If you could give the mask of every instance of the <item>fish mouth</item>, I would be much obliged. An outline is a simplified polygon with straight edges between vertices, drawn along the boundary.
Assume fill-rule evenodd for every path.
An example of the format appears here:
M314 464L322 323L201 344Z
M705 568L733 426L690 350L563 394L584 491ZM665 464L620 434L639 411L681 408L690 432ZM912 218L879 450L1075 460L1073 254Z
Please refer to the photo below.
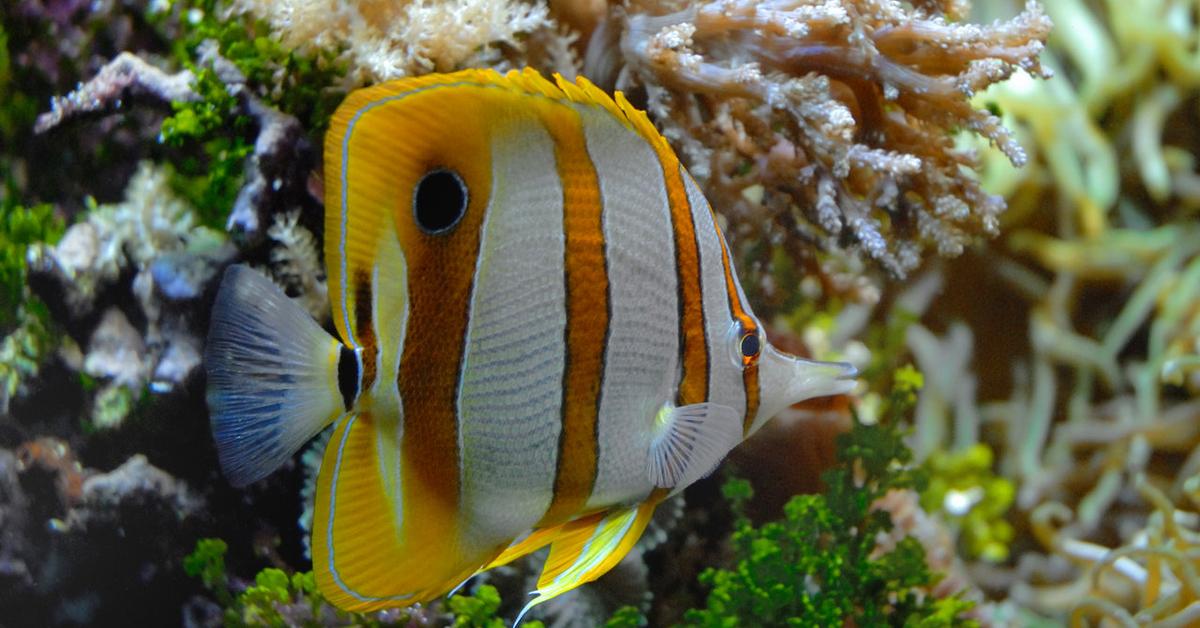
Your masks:
M830 362L810 360L793 357L795 373L789 390L793 395L802 397L799 401L813 398L850 393L857 384L858 369L852 364L845 362Z
M796 357L782 352L769 345L763 356L765 362L764 367L775 371L783 384L781 398L782 404L781 408L813 398L845 394L851 392L857 384L859 371L854 365L847 362L827 362Z

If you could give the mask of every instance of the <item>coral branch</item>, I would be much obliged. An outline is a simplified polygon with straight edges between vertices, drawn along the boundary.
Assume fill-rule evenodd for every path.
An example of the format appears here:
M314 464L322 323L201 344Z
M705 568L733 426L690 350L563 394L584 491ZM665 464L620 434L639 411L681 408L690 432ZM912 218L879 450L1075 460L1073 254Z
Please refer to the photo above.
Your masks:
M1036 2L1010 21L985 26L947 22L964 9L957 3L924 3L914 10L897 3L867 0L777 1L712 0L680 11L661 10L666 3L644 2L608 17L625 26L619 46L626 67L616 87L645 86L649 108L694 172L707 186L715 206L742 218L796 206L807 219L795 225L803 232L791 235L834 249L852 243L895 276L902 276L919 263L921 250L931 247L943 255L957 255L974 235L995 235L1004 201L984 193L969 172L979 166L975 154L957 149L952 136L961 129L976 133L999 147L1014 164L1023 164L1025 153L996 115L972 107L968 99L977 91L1010 76L1017 69L1046 76L1037 59L1051 24ZM747 198L741 191L761 182L764 194ZM754 230L765 221L738 220L738 227ZM746 240L761 240L765 233L752 233ZM589 50L589 60L603 57Z
M174 74L167 73L129 52L123 52L102 68L96 76L67 95L52 98L50 111L38 116L34 129L36 133L42 133L58 125L65 119L79 115L97 112L121 103L123 99L133 96L150 96L164 102L196 101L201 97L191 87L194 77L192 71L184 70Z

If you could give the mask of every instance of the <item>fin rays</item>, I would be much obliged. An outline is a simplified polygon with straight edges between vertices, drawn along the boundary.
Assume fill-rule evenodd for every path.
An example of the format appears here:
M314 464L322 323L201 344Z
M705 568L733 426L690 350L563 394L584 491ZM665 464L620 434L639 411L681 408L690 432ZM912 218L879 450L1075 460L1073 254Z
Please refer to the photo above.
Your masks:
M551 550L537 584L536 597L528 602L513 624L518 625L526 613L535 606L598 578L615 566L633 547L644 531L656 506L663 497L658 491L641 503L628 507L612 509L580 518L562 525L557 536L551 543Z
M445 593L499 553L499 548L466 548L454 538L415 538L413 530L452 530L452 526L441 525L454 514L427 500L403 512L403 521L398 521L392 502L405 497L390 492L411 490L411 483L404 477L386 484L379 475L378 451L398 448L394 430L381 430L369 414L350 415L340 422L326 450L318 480L313 531L313 567L319 586L329 600L346 610L366 611L427 601Z
M210 411L212 429L222 469L231 483L242 487L266 476L288 460L304 444L343 412L342 395L337 386L337 373L342 345L323 330L302 307L292 301L271 281L247 266L235 265L226 269L214 308L204 359L208 375L207 401Z

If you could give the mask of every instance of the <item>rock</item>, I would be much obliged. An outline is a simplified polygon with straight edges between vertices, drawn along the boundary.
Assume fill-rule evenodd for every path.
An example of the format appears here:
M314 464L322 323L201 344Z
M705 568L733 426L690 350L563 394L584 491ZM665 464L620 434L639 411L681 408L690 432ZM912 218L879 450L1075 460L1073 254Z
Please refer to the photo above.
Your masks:
M59 242L54 248L54 256L63 270L70 276L74 276L82 270L88 269L94 264L99 251L100 242L96 227L89 222L84 221L75 224L68 228Z
M153 261L150 268L156 290L165 299L171 301L185 301L195 299L203 295L207 286L222 268L230 262L237 253L237 249L222 236L220 240L210 241L194 244L190 241L187 250L163 254ZM194 236L192 240L200 240L200 236Z
M122 512L174 512L174 520L182 520L196 514L203 505L203 501L192 494L185 484L164 471L150 464L144 455L136 454L112 472L90 476L83 484L82 504L67 514L66 530L84 529L100 524L120 524Z
M118 308L111 307L104 313L100 323L92 334L84 361L84 372L94 377L111 379L114 384L123 385L133 390L140 390L145 383L147 367L144 363L146 348L141 335Z
M166 392L183 383L201 364L201 355L200 340L193 335L186 333L179 333L171 336L166 349L154 370L153 377L150 385L152 390L159 393Z
M20 554L26 550L26 529L28 522L28 499L19 482L17 457L8 450L0 449L0 591L14 591L32 586L33 582L26 564Z

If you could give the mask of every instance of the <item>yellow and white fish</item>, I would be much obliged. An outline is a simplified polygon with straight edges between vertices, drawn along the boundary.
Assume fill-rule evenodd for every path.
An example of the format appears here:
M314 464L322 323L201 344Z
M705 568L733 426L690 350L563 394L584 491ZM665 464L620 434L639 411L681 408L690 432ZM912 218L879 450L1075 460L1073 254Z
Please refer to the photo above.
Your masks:
M319 472L312 541L315 575L323 595L340 607L359 611L406 605L439 597L474 574L551 545L532 606L601 576L631 550L658 503L710 472L728 452L782 408L808 398L849 391L853 367L801 360L773 349L747 304L711 208L664 138L618 91L614 100L586 80L549 82L532 70L500 74L475 70L393 81L352 92L332 119L325 146L326 229L325 256L337 340L260 274L239 265L227 270L216 301L206 356L213 430L224 474L239 487L268 475L325 426L335 425Z

